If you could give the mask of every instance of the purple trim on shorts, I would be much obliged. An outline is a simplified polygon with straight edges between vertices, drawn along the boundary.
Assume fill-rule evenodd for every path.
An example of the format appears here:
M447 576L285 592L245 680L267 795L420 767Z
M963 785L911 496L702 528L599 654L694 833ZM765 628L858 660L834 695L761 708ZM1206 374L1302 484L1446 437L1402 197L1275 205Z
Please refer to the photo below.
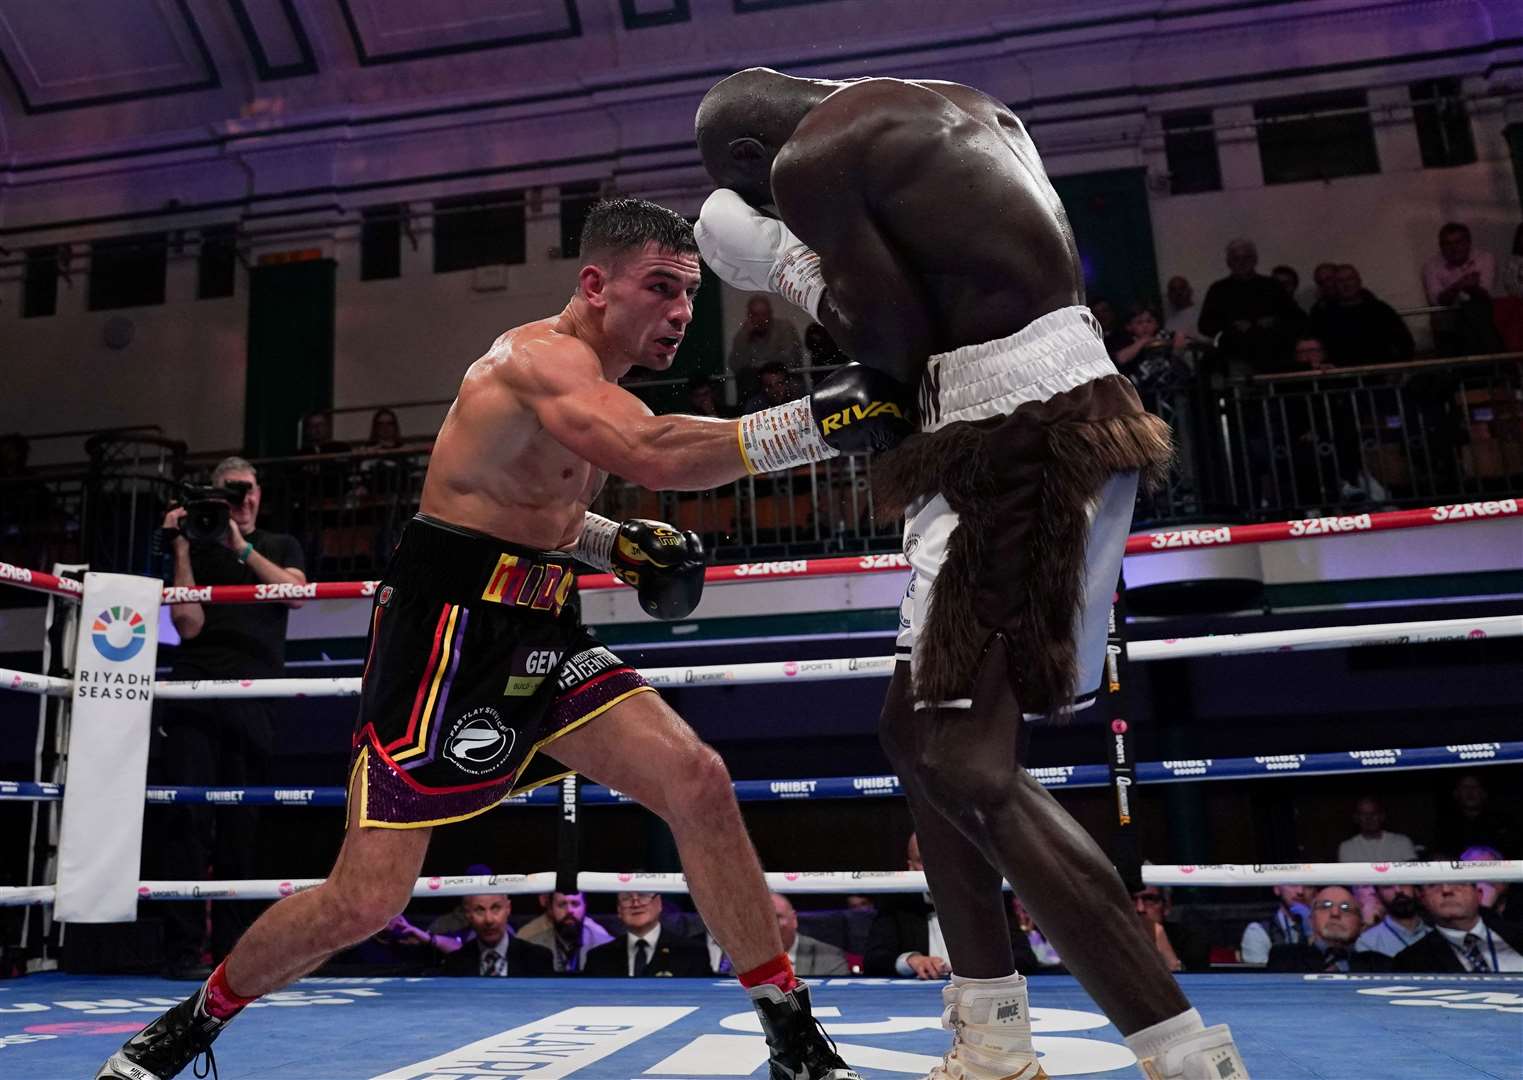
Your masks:
M461 818L490 809L508 795L515 776L510 774L499 781L478 789L448 793L420 792L407 783L393 765L372 746L364 746L361 751L366 753L366 816L369 820L391 824L420 824Z
M621 695L650 684L633 668L624 667L614 669L592 682L575 688L555 700L548 710L539 738L553 734L582 719Z
M459 609L460 615L455 632L450 662L433 714L433 722L426 755L403 766L408 771L433 763L437 756L438 744L446 713L446 707L451 687L464 649L466 629L470 614L470 610L462 605Z

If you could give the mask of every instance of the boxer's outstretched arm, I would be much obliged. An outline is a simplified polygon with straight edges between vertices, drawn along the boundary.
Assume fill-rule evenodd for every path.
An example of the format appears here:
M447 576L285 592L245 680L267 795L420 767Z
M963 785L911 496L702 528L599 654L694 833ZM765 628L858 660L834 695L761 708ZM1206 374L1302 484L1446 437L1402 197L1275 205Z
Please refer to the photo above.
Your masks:
M576 339L565 338L539 347L516 372L512 389L554 439L600 469L652 490L706 490L749 475L741 455L737 421L681 415L655 416L640 399L605 378L597 355Z

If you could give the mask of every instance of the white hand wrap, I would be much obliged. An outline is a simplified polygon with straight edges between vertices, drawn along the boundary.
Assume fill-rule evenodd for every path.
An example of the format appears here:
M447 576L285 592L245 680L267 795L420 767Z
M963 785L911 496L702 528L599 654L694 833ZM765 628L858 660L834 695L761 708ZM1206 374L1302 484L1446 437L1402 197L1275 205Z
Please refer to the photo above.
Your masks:
M611 569L611 555L620 527L619 523L588 511L584 518L584 527L570 551L573 556L583 562L600 570L607 571Z
M827 445L820 435L812 415L809 399L804 398L747 415L739 422L739 439L743 460L750 474L773 472L835 457L839 452Z
M797 238L781 221L750 206L734 191L722 188L712 193L705 202L694 231L703 259L723 281L739 289L775 292L816 317L826 286L821 273L819 255Z

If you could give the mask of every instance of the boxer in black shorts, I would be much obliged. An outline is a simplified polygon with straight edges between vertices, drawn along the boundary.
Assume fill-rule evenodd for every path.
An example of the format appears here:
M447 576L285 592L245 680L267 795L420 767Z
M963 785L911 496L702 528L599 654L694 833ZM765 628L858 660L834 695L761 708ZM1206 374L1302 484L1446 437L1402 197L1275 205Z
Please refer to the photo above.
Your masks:
M703 551L697 537L644 519L614 522L587 511L610 471L650 489L698 490L862 447L884 447L908 432L906 388L859 364L841 368L805 398L734 420L654 414L616 382L636 364L658 371L670 367L689 321L701 271L691 225L670 211L635 198L595 206L584 223L577 291L560 314L508 330L469 370L433 447L418 518L408 525L375 599L349 788L349 827L332 873L322 885L271 905L198 991L131 1038L100 1070L97 1080L168 1080L193 1060L247 1003L311 971L330 955L381 930L410 900L433 827L481 813L508 795L573 771L628 795L666 820L676 841L693 901L751 996L769 1045L773 1080L857 1080L812 1018L808 994L782 946L773 907L723 763L636 673L595 642L579 622L571 558L607 570L637 589L642 609L657 618L683 618L697 605L703 582Z

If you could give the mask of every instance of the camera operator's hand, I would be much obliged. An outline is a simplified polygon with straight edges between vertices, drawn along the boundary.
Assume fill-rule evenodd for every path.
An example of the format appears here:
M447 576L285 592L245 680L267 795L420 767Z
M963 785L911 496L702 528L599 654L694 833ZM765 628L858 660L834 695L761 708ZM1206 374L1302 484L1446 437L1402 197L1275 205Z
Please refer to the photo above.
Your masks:
M174 507L167 512L161 526L167 530L174 530L176 535L173 541L173 550L176 555L188 553L190 545L182 530L182 522L186 514L186 509L182 507Z
M246 542L245 538L235 521L229 519L228 525L222 539L223 545L236 554L242 552Z

